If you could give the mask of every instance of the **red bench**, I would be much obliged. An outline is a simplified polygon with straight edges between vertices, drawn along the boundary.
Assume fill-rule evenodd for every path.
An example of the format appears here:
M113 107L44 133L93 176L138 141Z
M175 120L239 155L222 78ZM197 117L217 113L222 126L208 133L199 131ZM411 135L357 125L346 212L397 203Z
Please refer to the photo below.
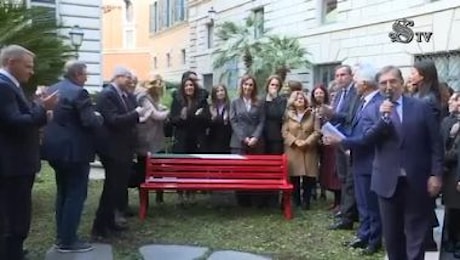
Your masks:
M169 155L156 154L148 157L146 161L146 178L144 183L140 185L140 203L139 216L142 220L146 218L149 200L149 191L160 190L185 190L196 191L200 190L219 191L282 191L282 205L285 219L292 219L292 212L291 197L293 186L289 183L288 178L287 160L286 155L249 155L245 156L235 155L206 155L202 154L190 155L168 154Z

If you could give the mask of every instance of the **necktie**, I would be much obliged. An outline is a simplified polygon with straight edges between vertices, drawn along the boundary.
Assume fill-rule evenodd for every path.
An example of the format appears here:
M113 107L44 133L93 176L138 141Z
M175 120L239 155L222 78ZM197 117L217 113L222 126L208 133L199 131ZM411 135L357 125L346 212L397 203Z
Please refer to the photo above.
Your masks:
M395 127L395 129L398 133L398 135L401 135L402 133L402 125L400 117L397 111L399 104L398 102L394 102L394 109L393 109L390 117L394 127Z
M360 101L359 105L360 103L359 110L357 111L361 112L364 108L365 100L366 99L362 98L361 97Z
M339 101L336 108L336 112L339 112L340 111L343 104L344 98L345 100L347 90L345 89L343 89L341 94L340 97Z
M129 102L128 98L126 94L122 94L122 98L124 106L127 112L129 110L128 107Z

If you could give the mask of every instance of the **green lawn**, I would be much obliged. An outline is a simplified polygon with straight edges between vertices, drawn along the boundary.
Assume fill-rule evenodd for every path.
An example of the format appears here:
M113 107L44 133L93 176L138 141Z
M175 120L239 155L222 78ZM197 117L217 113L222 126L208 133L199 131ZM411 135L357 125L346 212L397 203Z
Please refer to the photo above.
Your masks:
M351 238L355 232L347 231L327 231L327 227L332 221L329 213L324 209L328 206L326 202L317 202L311 211L304 212L300 211L295 212L295 218L291 221L285 221L280 211L275 209L244 209L229 205L212 203L207 195L199 195L198 205L185 209L176 207L176 195L166 195L166 202L164 206L151 205L148 219L142 223L135 217L130 220L130 231L120 238L112 241L115 260L122 259L141 259L140 255L137 250L140 246L151 243L184 244L204 246L213 249L231 249L271 255L276 259L316 259L320 260L383 259L383 254L370 257L361 256L360 251L344 248L341 244ZM36 183L34 187L33 198L33 216L31 232L26 245L30 252L30 258L43 260L46 250L54 243L54 217L53 213L55 192L54 174L50 168L44 164L41 178L42 182ZM82 220L81 231L82 237L88 237L102 187L100 181L91 181L89 189L88 198ZM137 209L137 193L133 190L130 195L132 208ZM154 202L154 193L150 198Z

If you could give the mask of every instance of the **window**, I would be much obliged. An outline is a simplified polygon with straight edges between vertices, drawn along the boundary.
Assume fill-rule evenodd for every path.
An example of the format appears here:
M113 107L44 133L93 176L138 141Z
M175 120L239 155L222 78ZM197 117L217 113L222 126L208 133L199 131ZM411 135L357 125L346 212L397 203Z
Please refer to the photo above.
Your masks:
M56 1L54 0L32 0L29 2L34 3L44 3L55 4ZM15 0L17 1L12 1L15 2L22 2L24 1L19 1Z
M435 64L436 68L438 72L439 82L447 82L448 86L457 91L460 91L460 51L452 51L448 52L444 52L422 55L415 55L415 61L432 60Z
M239 74L238 67L238 59L234 59L233 61L227 63L225 67L227 75L227 87L230 89L237 89L238 87L238 78Z
M210 74L203 74L203 87L206 89L211 90L213 86L213 75L212 73Z
M337 21L337 0L322 0L322 22L327 24L328 23L332 23Z
M182 49L181 51L182 59L182 64L185 65L187 61L186 56L186 49Z
M33 18L32 21L34 21L38 23L47 22L51 20L52 21L56 24L57 22L56 12L56 8L47 6L36 6L36 8L40 10L40 15Z
M165 11L166 23L166 27L169 27L171 24L171 0L166 0Z
M125 2L125 17L126 23L131 24L135 23L134 22L134 11L133 6L131 0L124 0Z
M208 24L207 27L207 48L209 49L213 48L214 42L214 25L212 24Z
M149 18L150 20L150 32L157 32L158 30L158 16L159 18L158 11L158 3L156 2L151 5L150 6Z
M171 57L170 53L167 53L166 56L167 66L168 68L171 67Z
M158 67L158 61L156 55L153 59L153 65L154 69L157 69Z
M187 0L158 0L154 3L158 3L157 10L157 15L156 15L158 23L161 24L157 28L158 30L162 30L170 27L176 24L186 20L187 16Z
M129 29L125 29L124 36L124 47L126 48L130 48L130 49L135 47L135 39L134 30L130 28Z
M254 19L255 23L254 28L254 37L257 39L261 38L264 34L264 10L263 8L259 8L259 9L254 10Z
M319 84L324 84L328 87L330 82L334 80L335 78L335 70L337 66L341 65L341 63L331 63L329 64L324 64L316 65L314 68L314 85Z
M186 9L185 4L186 6L186 0L175 0L176 3L174 12L175 14L174 21L177 22L184 21L185 19L185 13Z

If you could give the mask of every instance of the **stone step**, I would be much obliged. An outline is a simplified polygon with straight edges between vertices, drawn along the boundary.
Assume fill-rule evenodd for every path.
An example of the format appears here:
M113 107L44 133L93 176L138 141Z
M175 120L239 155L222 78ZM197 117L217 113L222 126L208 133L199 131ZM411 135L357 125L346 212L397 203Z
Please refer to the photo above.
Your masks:
M113 260L112 246L108 244L93 244L94 250L88 252L82 253L60 253L53 247L48 250L46 254L45 260L103 260Z
M272 259L265 256L256 255L250 253L228 250L210 252L210 249L205 247L198 247L182 245L148 245L140 248L139 250L144 260L170 259L179 260L192 260L196 259L219 260L236 260L234 259L243 260L269 260Z

